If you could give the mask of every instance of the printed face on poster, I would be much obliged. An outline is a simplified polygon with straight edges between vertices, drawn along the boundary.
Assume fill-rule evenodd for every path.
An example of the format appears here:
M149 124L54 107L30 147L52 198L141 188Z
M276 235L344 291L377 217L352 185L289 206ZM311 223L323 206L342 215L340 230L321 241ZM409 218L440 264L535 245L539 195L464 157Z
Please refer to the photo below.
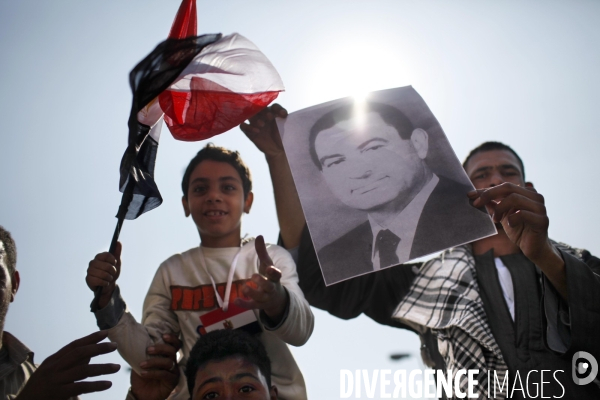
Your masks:
M473 187L439 124L419 94L411 86L371 92L363 102L347 97L291 113L287 118L278 120L278 126L323 275L327 285L386 268L495 234L496 229L487 213L472 206L467 196Z

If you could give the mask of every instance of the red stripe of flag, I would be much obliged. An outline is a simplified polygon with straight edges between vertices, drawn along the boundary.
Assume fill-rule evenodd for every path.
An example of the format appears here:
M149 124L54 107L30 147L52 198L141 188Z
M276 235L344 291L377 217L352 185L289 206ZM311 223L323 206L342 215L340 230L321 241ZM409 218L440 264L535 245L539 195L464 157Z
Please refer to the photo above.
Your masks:
M197 36L197 21L196 0L183 0L180 6L170 31L168 38L171 39L183 39L188 37Z
M207 327L226 319L242 313L249 310L238 306L230 302L227 312L223 312L222 307L215 310L200 316L200 320L203 326Z
M166 90L159 95L160 106L165 114L164 118L174 138L183 141L195 141L209 138L236 127L240 122L250 118L269 104L278 96L279 91L271 91L249 94L233 92L221 86L221 90L208 90L204 88L208 81L213 86L220 86L203 78L193 77L192 82L192 92Z

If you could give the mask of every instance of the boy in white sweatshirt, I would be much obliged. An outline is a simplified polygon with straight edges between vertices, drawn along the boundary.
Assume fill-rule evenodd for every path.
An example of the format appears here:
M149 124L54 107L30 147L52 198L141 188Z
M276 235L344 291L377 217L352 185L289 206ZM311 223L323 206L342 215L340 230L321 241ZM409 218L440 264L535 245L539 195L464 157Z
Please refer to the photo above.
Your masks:
M109 329L109 338L118 343L119 352L137 373L143 374L140 366L146 359L146 348L162 341L162 335L173 332L181 336L183 356L179 362L180 368L186 364L189 353L200 334L215 328L231 328L255 318L259 320L241 328L260 327L259 338L265 346L272 363L273 382L279 389L279 398L286 400L306 399L306 390L302 375L286 344L303 345L311 335L313 327L313 315L299 287L294 263L288 252L275 245L265 245L262 237L242 241L240 235L242 214L249 212L253 202L251 175L238 153L209 144L190 161L182 181L182 202L186 216L192 216L200 236L200 246L171 257L161 264L156 273L144 302L142 324L138 323L127 309L116 282L121 268L120 260L121 246L117 246L116 257L107 252L99 254L90 262L85 282L92 291L97 285L103 288L96 317L100 329ZM180 381L170 399L188 399L185 374L181 374ZM254 310L232 316L240 308Z

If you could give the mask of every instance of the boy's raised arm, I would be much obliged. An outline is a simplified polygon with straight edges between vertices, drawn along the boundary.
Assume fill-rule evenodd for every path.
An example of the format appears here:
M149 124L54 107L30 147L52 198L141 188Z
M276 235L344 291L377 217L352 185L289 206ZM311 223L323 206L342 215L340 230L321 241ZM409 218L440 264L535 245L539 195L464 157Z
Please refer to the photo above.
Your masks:
M284 247L288 249L298 247L305 223L305 219L281 139L275 119L277 117L283 118L287 117L287 111L277 103L260 112L249 120L249 124L245 123L241 124L240 128L259 150L264 153L268 164L272 181L279 225Z
M134 371L141 373L143 369L138 365L146 359L146 347L161 341L161 333L166 332L179 333L180 329L176 316L170 309L169 289L165 286L163 272L160 267L154 278L144 303L144 314L140 325L127 308L116 282L120 275L121 265L120 258L122 247L118 242L114 256L108 252L97 254L89 264L86 277L86 283L92 292L98 286L103 288L99 303L99 309L94 312L99 328L108 330L109 338L119 344L119 353L132 367Z

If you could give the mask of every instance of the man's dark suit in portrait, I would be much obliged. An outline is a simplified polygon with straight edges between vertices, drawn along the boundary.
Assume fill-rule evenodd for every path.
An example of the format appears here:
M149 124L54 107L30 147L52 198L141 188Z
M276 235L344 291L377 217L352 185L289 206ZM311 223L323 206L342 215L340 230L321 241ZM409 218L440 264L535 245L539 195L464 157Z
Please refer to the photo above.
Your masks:
M487 213L470 205L466 193L472 190L469 186L463 185L448 178L440 176L439 182L427 200L419 219L409 257L411 259L437 252L457 244L457 236L466 243L489 234L489 217ZM336 282L373 271L373 265L371 255L373 251L373 233L369 221L365 221L341 237L319 251L318 256L326 283Z
M415 126L399 109L383 103L367 102L363 105L347 104L330 111L317 120L311 129L309 139L311 157L334 195L347 206L367 213L369 219L319 250L318 255L326 283L330 284L379 269L388 267L456 245L496 233L487 213L471 207L466 194L473 188L432 172L426 161L429 147L429 137L426 131Z

